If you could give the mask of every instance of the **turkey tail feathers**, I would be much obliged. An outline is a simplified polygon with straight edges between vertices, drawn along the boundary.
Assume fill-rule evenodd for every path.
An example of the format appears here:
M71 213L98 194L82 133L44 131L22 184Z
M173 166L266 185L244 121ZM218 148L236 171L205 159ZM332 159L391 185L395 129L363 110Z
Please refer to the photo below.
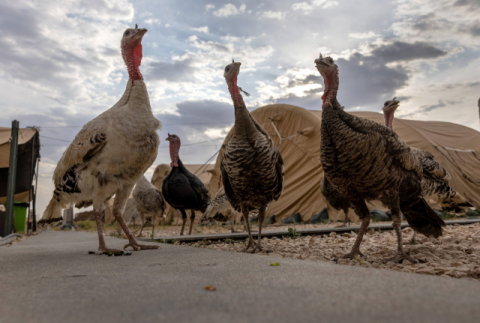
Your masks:
M470 208L474 206L467 201L467 200L457 193L455 196L447 198L440 199L439 202L441 205L443 210L445 210L450 212L463 213L465 212Z
M412 228L416 232L423 234L428 237L432 236L436 238L442 235L442 227L446 226L445 222L436 214L426 202L423 198L421 198L414 201L406 201L401 203L400 207L408 223Z
M37 223L40 225L44 225L52 223L58 221L62 220L62 216L61 212L63 208L62 204L58 201L56 196L54 196L49 203L44 213L42 219Z

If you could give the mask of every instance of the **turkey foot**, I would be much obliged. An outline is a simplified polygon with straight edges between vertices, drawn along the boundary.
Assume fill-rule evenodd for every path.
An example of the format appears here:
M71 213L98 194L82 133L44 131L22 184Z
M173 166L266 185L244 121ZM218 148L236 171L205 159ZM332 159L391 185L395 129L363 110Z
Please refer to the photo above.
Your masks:
M346 254L339 258L344 259L353 259L357 255L361 257L365 256L363 255L365 254L361 253L359 248L353 248L350 252Z
M125 251L117 249L112 249L104 247L99 247L97 254L100 255L104 254L105 255L111 256L112 255L116 256L123 255Z
M123 250L127 249L125 248L131 247L136 251L142 250L157 249L161 248L160 246L156 245L143 245L139 244L135 241L130 241L128 244L123 247Z
M256 248L255 248L251 251L249 252L253 254L258 253L264 251L263 247L261 245L257 244Z
M337 228L350 226L351 222L350 218L347 216L344 221L342 225L336 226Z
M382 261L386 262L390 262L399 263L403 261L405 259L414 264L418 263L419 262L413 259L413 258L403 253L398 252L394 257L385 259Z
M256 248L257 247L256 243L252 240L250 240L246 248L243 252L246 253L249 248L252 247Z

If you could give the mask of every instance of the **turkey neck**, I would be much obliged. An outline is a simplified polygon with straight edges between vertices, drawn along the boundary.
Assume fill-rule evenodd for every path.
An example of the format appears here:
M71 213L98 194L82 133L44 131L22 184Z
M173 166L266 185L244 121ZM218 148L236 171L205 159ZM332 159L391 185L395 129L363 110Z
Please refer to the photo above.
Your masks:
M238 88L237 83L237 78L235 75L234 79L227 81L229 91L231 95L235 111L235 120L233 136L239 136L249 138L256 132L256 128L251 119L250 114L246 107L241 94Z
M328 75L328 74L324 75L325 85L325 91L322 97L323 101L322 109L327 110L330 108L339 108L340 106L337 100L337 94L339 86L339 80L338 69Z
M122 97L116 105L119 106L132 102L129 106L132 109L139 109L145 111L145 108L151 115L151 108L149 100L148 92L141 73L140 74L139 66L141 65L142 53L142 46L139 42L134 49L122 47L122 55L128 71L129 78L126 89Z
M139 67L141 65L142 53L142 46L140 42L133 48L126 48L122 47L122 55L128 71L129 77L132 81L143 80L143 76L140 72Z
M177 162L178 166L176 166L172 167L172 173L175 170L179 171L183 173L186 173L184 172L188 171L184 165L180 158L178 158Z

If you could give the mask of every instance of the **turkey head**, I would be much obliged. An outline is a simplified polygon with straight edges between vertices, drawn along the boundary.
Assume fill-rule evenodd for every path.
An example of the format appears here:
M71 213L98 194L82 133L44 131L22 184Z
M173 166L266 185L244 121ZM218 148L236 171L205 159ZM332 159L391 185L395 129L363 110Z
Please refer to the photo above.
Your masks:
M139 70L139 66L141 65L142 53L142 46L141 42L143 37L148 30L144 28L139 28L136 24L134 29L128 28L124 33L121 42L121 49L123 58L128 70L129 76L133 81L138 80L144 79Z
M334 61L330 56L324 57L320 54L318 58L314 61L317 69L324 78L325 88L323 96L322 94L322 99L325 103L336 97L336 92L338 89L338 66L334 62Z
M171 136L168 132L168 137L165 139L170 142L169 147L171 159L171 164L169 165L173 168L174 167L178 167L179 152L181 144L181 140L180 139L177 135L173 134Z
M393 100L389 100L385 102L383 108L382 108L384 115L385 121L385 125L390 128L393 129L393 122L395 110L398 108L399 104L399 100L396 100L396 98L393 98Z

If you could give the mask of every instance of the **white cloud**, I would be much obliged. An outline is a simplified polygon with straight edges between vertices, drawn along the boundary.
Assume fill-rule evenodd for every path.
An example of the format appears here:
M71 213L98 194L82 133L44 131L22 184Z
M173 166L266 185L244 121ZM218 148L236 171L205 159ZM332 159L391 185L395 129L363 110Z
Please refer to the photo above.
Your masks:
M144 12L140 14L139 13L139 18L144 18L152 16L152 13L150 12Z
M266 11L262 13L261 17L263 18L272 19L276 19L281 20L285 19L287 13L278 11L277 12L271 11Z
M323 9L325 9L337 6L340 4L336 1L320 0L314 0L309 3L305 2L298 3L294 3L291 7L294 11L301 10L306 14L310 12L316 7Z
M248 44L249 43L255 39L257 38L253 36L247 37L239 37L228 35L226 36L221 37L221 39L226 41L229 42L240 42Z
M159 19L153 18L148 18L150 19L146 19L144 22L151 25L155 24L157 25L161 25L161 23Z
M209 29L208 26L203 26L205 27L191 28L191 30L192 30L205 33L207 34L209 33Z
M371 31L368 32L360 33L349 33L348 37L358 39L366 39L378 36L373 32Z
M212 4L208 4L204 7L206 8L206 12L209 12L207 11L211 10L215 8L215 5Z
M214 15L218 17L225 17L233 15L236 15L240 13L244 13L246 8L246 4L243 4L238 8L234 5L230 3L225 5L221 8L213 12Z

